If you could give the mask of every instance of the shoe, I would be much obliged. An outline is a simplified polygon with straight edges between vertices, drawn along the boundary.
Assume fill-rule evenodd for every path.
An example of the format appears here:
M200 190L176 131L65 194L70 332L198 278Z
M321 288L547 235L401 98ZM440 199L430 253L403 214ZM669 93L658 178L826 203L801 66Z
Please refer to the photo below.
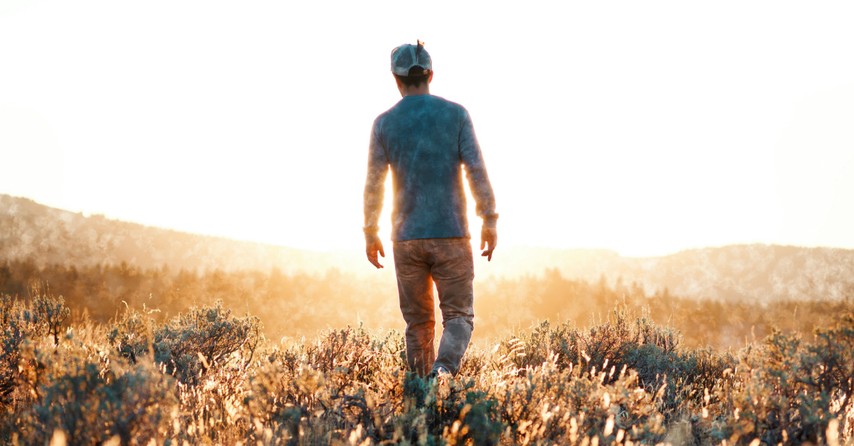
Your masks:
M435 381L439 379L445 380L451 377L451 373L444 368L440 366L433 370L428 374L426 378L430 381Z

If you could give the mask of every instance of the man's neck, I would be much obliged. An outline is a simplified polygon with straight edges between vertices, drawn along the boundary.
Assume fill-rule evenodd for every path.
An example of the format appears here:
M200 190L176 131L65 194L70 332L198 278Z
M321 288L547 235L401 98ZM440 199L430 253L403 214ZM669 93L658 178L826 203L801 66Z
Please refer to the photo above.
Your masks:
M411 96L426 95L430 95L429 88L429 84L423 83L418 86L406 87L400 90L403 97Z

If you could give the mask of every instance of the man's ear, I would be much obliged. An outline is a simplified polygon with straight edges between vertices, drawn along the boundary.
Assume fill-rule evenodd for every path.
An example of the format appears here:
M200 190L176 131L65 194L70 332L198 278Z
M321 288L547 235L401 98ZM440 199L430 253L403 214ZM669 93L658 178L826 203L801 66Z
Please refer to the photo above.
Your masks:
M401 80L396 77L398 76L393 76L395 80L397 88L402 97L403 96L405 95L405 87Z
M428 84L432 82L433 76L433 71L431 70L429 75L427 81Z

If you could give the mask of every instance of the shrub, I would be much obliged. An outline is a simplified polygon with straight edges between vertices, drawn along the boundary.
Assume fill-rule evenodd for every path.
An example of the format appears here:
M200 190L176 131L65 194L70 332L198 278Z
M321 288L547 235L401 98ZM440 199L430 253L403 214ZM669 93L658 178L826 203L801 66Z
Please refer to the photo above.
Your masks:
M10 319L4 325L0 334L0 406L12 406L14 401L13 394L19 385L19 365L21 358L21 352L24 343L28 337L26 325L15 319Z
M0 406L10 406L25 395L13 395L22 383L23 351L44 336L49 335L53 338L53 348L57 347L59 343L59 334L70 313L69 309L64 304L64 300L61 296L57 298L50 295L38 295L28 304L8 295L1 295L0 300L0 318L3 324L0 334ZM36 385L30 381L30 386Z
M853 433L854 401L851 397L854 385L854 314L844 315L836 327L817 330L813 342L806 342L799 335L776 332L770 336L757 348L749 348L744 351L732 381L722 381L714 388L718 402L713 409L722 416L718 423L707 423L706 427L714 439L736 441L740 438L758 438L769 444L792 442L799 443L820 443L826 441L829 426L836 426L836 435L851 439Z
M59 345L59 335L63 326L70 315L70 309L65 306L65 300L62 296L54 297L52 295L42 294L34 297L32 303L33 312L37 321L42 325L45 332L53 337L54 345Z
M152 351L152 341L156 327L155 321L151 316L151 312L145 310L142 312L132 308L127 308L121 317L112 324L112 328L108 334L108 340L116 348L118 353L124 358L128 359L131 363L135 363L144 356Z
M378 442L388 438L395 428L388 422L401 407L403 370L405 366L403 337L395 331L373 336L362 328L348 328L340 330L329 330L314 342L293 344L267 354L263 365L250 377L251 389L247 397L247 403L252 420L269 427L268 439L293 442L302 431L301 441L316 435L323 437L328 430L350 431L340 439L349 439L349 435ZM257 439L262 433L261 429L251 428L250 440Z
M72 361L65 373L52 377L51 382L42 388L42 397L33 407L27 418L24 438L28 444L47 444L57 430L62 431L69 444L94 445L116 437L124 444L145 444L151 439L164 438L170 426L169 420L176 402L169 377L161 373L149 362L142 362L124 369L114 367L106 368L101 364L85 361Z
M371 333L360 327L326 331L314 340L286 340L276 346L265 344L256 318L234 316L220 304L196 309L160 324L146 311L126 310L110 328L76 323L59 339L29 303L0 299L0 317L4 317L0 390L6 389L0 431L0 444L47 444L55 433L63 433L69 444L94 444L99 442L177 444L417 444L421 445L564 444L674 444L827 443L852 441L854 353L854 314L809 336L779 332L734 354L681 348L679 334L643 318L615 312L609 320L586 329L567 322L553 325L546 322L498 343L491 351L470 348L459 375L427 381L405 372L403 337L397 332Z
M133 362L148 351L153 351L155 363L166 365L168 373L173 374L181 383L194 384L213 366L227 366L243 369L252 361L256 350L263 339L259 318L250 316L242 317L232 316L230 310L223 307L222 301L212 306L194 307L185 314L179 315L157 328L151 316L132 310L126 311L109 335L110 340L120 354Z

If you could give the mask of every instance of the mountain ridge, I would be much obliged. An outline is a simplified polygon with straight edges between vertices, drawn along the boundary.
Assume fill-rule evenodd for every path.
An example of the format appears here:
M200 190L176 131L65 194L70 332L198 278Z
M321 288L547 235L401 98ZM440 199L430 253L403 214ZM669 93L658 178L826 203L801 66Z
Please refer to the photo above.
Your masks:
M124 262L145 268L157 268L167 265L171 268L194 270L216 270L255 269L266 270L276 267L289 273L297 270L287 266L296 263L309 264L313 261L321 261L322 253L246 241L239 241L221 237L194 234L106 218L100 214L89 216L40 204L31 199L0 194L0 259L31 259L39 266L50 264L72 265L117 264Z
M670 255L651 257L624 257L613 251L603 249L499 248L493 262L476 265L478 280L555 272L566 277L592 281L603 280L641 286L649 293L665 291L687 297L766 302L776 300L850 299L854 297L854 249L747 244L684 250ZM326 253L189 233L109 219L99 215L89 216L43 205L30 199L0 194L0 261L29 259L39 266L50 264L81 265L129 263L142 268L168 268L195 270L279 270L286 273L320 273L333 269L358 274L373 272L360 253L340 252Z

